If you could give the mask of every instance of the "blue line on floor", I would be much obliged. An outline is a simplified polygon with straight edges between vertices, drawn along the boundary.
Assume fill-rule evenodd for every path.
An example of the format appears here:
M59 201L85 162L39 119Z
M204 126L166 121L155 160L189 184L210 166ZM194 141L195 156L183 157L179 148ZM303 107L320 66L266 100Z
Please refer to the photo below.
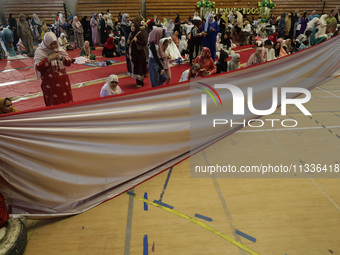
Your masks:
M171 167L168 173L163 189L161 194L160 197L159 201L162 201L163 197L169 181L173 168L174 167Z
M148 204L144 202L144 211L148 211ZM147 199L148 201L148 196L146 191L144 194L144 199Z
M236 229L235 232L237 234L253 242L256 242L256 238L255 238L244 233Z
M168 209L173 209L174 207L165 203L163 203L163 202L158 200L154 200L153 202L165 207L170 208Z
M148 255L148 236L146 235L144 235L143 242L143 255Z
M214 220L212 218L204 216L199 214L195 214L195 217L205 220L209 222L212 222Z

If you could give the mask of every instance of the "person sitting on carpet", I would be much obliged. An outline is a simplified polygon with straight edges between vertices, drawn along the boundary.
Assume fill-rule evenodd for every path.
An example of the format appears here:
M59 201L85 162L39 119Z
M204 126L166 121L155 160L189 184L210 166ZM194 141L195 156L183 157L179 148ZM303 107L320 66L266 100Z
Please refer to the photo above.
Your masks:
M255 52L256 53L254 53L250 56L246 65L245 66L245 67L249 67L250 66L259 64L264 62L265 61L263 57L262 51L262 47L258 47Z
M231 61L228 62L228 70L231 71L235 70L240 69L240 54L236 53L238 54L236 54L232 57Z
M121 39L119 43L118 44L118 52L121 56L126 54L126 48L125 41L125 37L121 37Z
M61 47L65 50L69 51L74 49L72 45L70 45L64 33L61 33L59 39L58 37L58 42Z
M197 78L198 73L200 69L200 65L197 63L193 65L190 68L190 69L185 70L182 74L180 79L179 82L182 82L187 81L193 78L193 79Z
M108 81L106 82L102 88L100 93L100 97L104 97L114 95L120 94L124 93L118 85L118 76L113 74L108 77Z
M202 77L209 76L216 73L217 69L217 68L211 56L210 48L204 47L203 46L202 55L197 57L194 62L194 64L199 63L201 68L198 75Z
M83 47L81 49L80 56L83 56L90 60L95 60L96 56L93 54L92 53L92 49L91 49L89 41L85 41Z
M114 39L113 37L109 37L107 41L104 46L103 50L102 51L102 56L107 57L105 58L110 58L114 57L119 56L119 54L116 50L116 47L114 43Z
M215 62L215 64L217 68L217 73L216 71L217 75L219 73L227 72L228 70L228 63L227 61L228 57L229 57L227 52L223 50L220 51L220 56L218 61Z
M14 112L18 112L18 111L14 106L13 108L12 101L8 98L0 98L0 114L4 114Z

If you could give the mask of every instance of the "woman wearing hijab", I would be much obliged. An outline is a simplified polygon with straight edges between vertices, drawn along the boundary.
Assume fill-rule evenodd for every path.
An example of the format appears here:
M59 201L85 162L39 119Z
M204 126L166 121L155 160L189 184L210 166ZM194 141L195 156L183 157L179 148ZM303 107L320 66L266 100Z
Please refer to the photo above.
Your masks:
M278 41L277 40L279 34L280 33L276 32L268 38L271 42L272 40L273 45L274 44Z
M187 54L189 52L187 51L188 45L187 40L185 35L183 35L182 34L181 39L179 43L179 48L178 46L180 54L183 55Z
M219 32L219 28L217 23L214 19L213 15L211 13L208 17L207 21L205 22L203 26L204 36L202 40L202 43L203 47L206 47L210 49L212 59L214 60L216 56L216 47L217 33Z
M174 32L175 24L174 24L172 19L170 19L168 24L166 28L166 37L170 37L172 36Z
M185 70L182 74L180 79L179 82L182 82L197 78L198 73L200 69L200 65L197 63L193 65L190 68L190 69Z
M100 97L104 97L114 95L120 94L124 93L118 85L119 80L118 79L117 75L113 74L108 77L108 81L106 82L102 88L100 93Z
M60 37L58 38L58 42L61 47L65 50L68 51L68 50L72 50L74 49L72 45L70 45L64 33L61 33Z
M335 17L334 18L334 14L333 9L329 14L329 16L327 20L326 19L327 27L326 32L327 34L330 33L334 34L336 30L337 25L337 21Z
M121 37L121 38L118 44L118 51L121 56L126 54L126 48L125 44L126 45L125 41L125 37Z
M38 48L35 52L34 59L34 65L37 78L42 80L41 87L44 95L44 99L46 106L63 104L66 103L73 102L73 98L71 88L70 81L65 69L65 66L71 66L71 60L65 50L62 49L58 44L56 35L52 32L47 32L44 37L42 42Z
M12 113L13 112L18 112L18 111L14 106L13 108L12 101L11 102L10 98L6 98L2 97L4 98L0 98L0 114Z
M180 28L181 24L181 20L179 14L176 14L176 17L174 23L175 24L174 31L178 31L179 35L181 32L181 26Z
M9 29L11 29L12 30L14 38L14 46L16 50L16 44L18 43L19 39L17 33L17 22L15 18L14 19L12 12L11 14L10 12L8 21Z
M33 14L33 17L31 21L31 27L32 25L34 39L39 40L41 40L42 27L42 23L38 16L36 15L38 14Z
M282 38L285 36L286 28L286 13L283 13L281 16L281 17L278 28L279 37Z
M118 53L116 51L116 47L114 43L114 39L113 37L109 37L107 41L104 45L102 52L102 56L107 57L105 58L110 58L118 56Z
M167 79L163 65L162 60L163 57L160 42L161 37L162 39L163 32L162 28L157 27L152 30L149 36L149 55L148 64L150 81L153 88L154 87L161 86Z
M327 23L326 18L327 20L328 16L327 14L323 14L320 18L320 21L318 26L317 27L318 30L315 36L318 37L323 36L321 35L326 35Z
M93 45L92 40L92 35L91 26L87 16L85 16L81 19L81 23L83 28L84 33L83 31L83 37L84 41L89 41L91 47Z
M221 50L220 53L220 57L219 59L215 64L217 68L217 73L216 71L217 75L219 73L227 72L228 70L228 63L227 61L228 57L229 57L227 52L223 50Z
M254 53L250 56L246 65L245 66L245 67L249 67L250 66L259 64L264 62L262 51L262 48L260 47L258 47L255 52L256 53Z
M21 39L24 46L29 57L33 57L34 56L33 45L33 34L29 24L23 14L20 14L19 18L18 27L17 33L19 38Z
M126 48L128 47L127 43L129 35L131 32L131 26L132 22L131 22L129 14L125 13L124 13L122 17L122 20L120 28L121 32L121 33L125 38L126 45L125 43ZM130 61L126 54L126 61L128 73L132 73L131 72L130 68L131 66L129 62Z
M199 76L203 77L212 75L216 73L217 69L217 68L212 58L211 57L211 53L209 48L205 47L203 47L202 54L195 59L194 64L198 63L199 64L201 68L199 72Z
M303 16L301 18L300 24L301 26L299 32L299 34L304 34L305 31L307 26L308 21L307 12L304 12Z
M228 24L228 16L227 18L228 12L227 14L226 10L220 18L220 22L219 27L221 33L224 34L226 31L226 27Z
M84 32L83 27L80 21L79 21L77 16L73 16L73 21L72 25L74 33L75 50L76 49L80 48L79 49L83 46L84 42L84 38L83 34Z
M137 87L141 87L144 86L144 79L146 72L147 74L146 62L146 58L144 52L144 46L146 46L147 42L147 40L144 35L141 31L138 22L134 22L131 26L131 32L128 39L128 56L130 64L131 76L134 79L136 79Z
M104 15L102 19L101 18L100 27L100 32L101 44L104 44L107 40L109 38L110 30L108 26L107 27L107 23L108 15Z
M231 61L228 62L228 71L232 71L235 70L240 69L240 54L236 53L238 54L236 54L232 57Z
M96 56L93 54L92 53L92 49L91 49L89 41L85 41L83 47L81 49L80 56L83 56L90 60L95 60Z
M98 45L100 41L100 39L98 29L98 22L96 18L97 16L96 12L91 19L90 23L91 27L92 35L92 41L93 45Z
M279 57L283 57L287 55L288 55L286 51L284 50L283 45L283 40L284 39L280 38L276 41L280 43L280 50Z
M200 20L193 20L194 26L191 31L189 42L189 55L190 65L192 65L192 60L197 57L202 46L202 38L203 34L201 30L202 25L202 21ZM195 58L193 55L195 51Z
M288 13L288 15L286 15L285 20L285 25L286 23L285 30L285 38L289 37L290 32L291 28L292 21L291 20L292 13Z
M8 52L10 57L12 57L16 56L16 54L14 46L14 35L11 29L7 28L4 28L1 32L1 28L0 31L0 33L2 41L3 41L7 51ZM1 48L1 44L0 46Z

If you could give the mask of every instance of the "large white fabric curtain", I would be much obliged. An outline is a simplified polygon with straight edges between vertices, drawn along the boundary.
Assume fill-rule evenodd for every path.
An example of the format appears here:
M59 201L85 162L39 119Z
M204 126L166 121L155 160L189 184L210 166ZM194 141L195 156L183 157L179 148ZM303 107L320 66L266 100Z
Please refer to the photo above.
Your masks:
M222 129L217 133L203 124L191 127L200 131L190 139L190 119L194 118L190 114L190 101L200 102L201 94L198 90L190 95L190 87L197 86L197 82L203 82L210 85L228 83L239 86L254 85L258 87L255 97L258 103L267 102L271 94L271 86L280 87L299 86L297 87L312 88L327 80L340 66L340 37L338 36L305 51L267 63L237 71L195 81L167 87L154 89L140 93L107 98L99 100L30 112L25 112L0 117L0 192L4 194L7 203L11 206L13 213L30 217L59 216L77 214L119 194L176 163L190 155L190 145L193 152L199 150L220 138L231 133L233 129ZM191 105L200 109L200 103ZM249 114L246 118L254 118Z

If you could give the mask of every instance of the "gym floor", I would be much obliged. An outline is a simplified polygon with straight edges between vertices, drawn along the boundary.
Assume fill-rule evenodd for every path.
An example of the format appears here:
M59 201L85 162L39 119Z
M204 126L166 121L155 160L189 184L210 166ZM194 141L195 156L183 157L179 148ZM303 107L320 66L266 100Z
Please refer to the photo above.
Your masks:
M40 221L32 220L25 221L28 232L28 244L24 255L50 254L69 254L125 254L172 254L205 254L268 254L273 255L340 254L340 178L340 173L336 169L340 162L340 76L335 76L332 80L312 90L312 98L305 106L313 114L309 118L293 107L287 108L289 117L298 121L299 125L295 128L287 129L279 127L259 129L244 128L125 193L79 215L66 218ZM333 168L333 177L329 179L327 173L301 173L288 176L282 175L278 178L264 174L258 178L249 178L245 175L238 178L220 178L214 174L205 175L204 178L193 178L190 174L190 161L204 160L207 165L222 155L227 163L238 165L255 165L263 162L273 165L289 165L304 166L314 164ZM270 118L281 119L279 108Z

